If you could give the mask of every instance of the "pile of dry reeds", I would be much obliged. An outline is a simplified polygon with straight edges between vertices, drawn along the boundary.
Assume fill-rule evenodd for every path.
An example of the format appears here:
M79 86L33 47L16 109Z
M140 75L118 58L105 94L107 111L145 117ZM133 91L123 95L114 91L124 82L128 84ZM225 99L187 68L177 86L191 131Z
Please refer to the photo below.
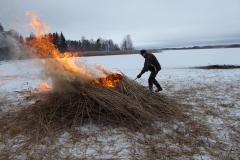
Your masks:
M117 84L115 88L109 88L100 84L84 84L72 83L77 92L71 93L39 92L39 93L28 95L27 100L34 99L36 102L22 109L12 117L13 121L11 122L8 121L9 127L9 131L18 132L17 130L21 130L21 132L26 132L26 134L32 133L38 136L38 139L42 135L48 136L53 140L55 139L57 131L72 130L77 127L82 126L89 123L99 125L115 125L118 127L126 127L134 131L138 130L139 131L153 126L156 121L167 121L178 115L182 115L177 103L176 103L171 99L166 96L156 93L152 93L145 87L123 75L121 81Z

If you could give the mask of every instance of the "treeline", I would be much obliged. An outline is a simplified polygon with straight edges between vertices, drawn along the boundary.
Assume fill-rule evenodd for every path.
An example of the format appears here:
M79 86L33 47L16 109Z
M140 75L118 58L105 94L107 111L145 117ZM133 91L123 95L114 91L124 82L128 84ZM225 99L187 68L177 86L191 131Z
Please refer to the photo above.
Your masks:
M80 40L66 40L62 32L61 31L60 36L57 32L52 34L50 32L48 36L51 37L52 41L53 44L58 48L60 52L73 51L73 52L84 51L105 51L120 50L120 49L119 45L114 43L112 39L107 40L100 38L99 37L96 41L93 39L87 39L86 37L82 36Z
M43 39L45 39L48 43L52 43L61 53L66 52L72 52L93 51L106 51L127 50L134 50L133 43L131 39L131 35L125 35L120 46L117 44L111 39L104 39L100 37L96 40L95 41L92 37L91 39L87 39L86 37L82 36L80 40L66 40L66 39L62 32L60 34L56 32L57 33L49 33L45 35L43 35ZM11 54L16 54L15 52L20 49L25 54L17 58L23 59L21 58L26 57L28 57L27 48L33 48L34 46L34 42L37 38L34 34L30 34L30 36L25 38L17 32L13 30L6 31L5 32L3 27L0 22L0 60L9 59L14 55ZM12 48L13 45L15 45L15 48ZM17 50L17 45L19 47Z
M174 48L161 48L161 50L186 50L190 49L188 50L193 49L210 49L225 48L240 48L240 44L231 44L229 45L215 45L201 46L186 47Z

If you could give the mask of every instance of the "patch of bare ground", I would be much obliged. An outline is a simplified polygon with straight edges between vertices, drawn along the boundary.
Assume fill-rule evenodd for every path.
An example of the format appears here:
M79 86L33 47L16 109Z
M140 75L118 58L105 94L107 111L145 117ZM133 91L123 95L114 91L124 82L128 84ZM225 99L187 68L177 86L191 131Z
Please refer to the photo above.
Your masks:
M209 66L205 66L193 67L196 69L235 69L240 68L240 66L234 65L207 65Z
M98 85L85 85L73 84L77 89L78 93L70 94L59 94L50 92L33 94L27 91L15 93L25 95L25 101L31 101L35 98L35 103L18 103L21 109L16 111L1 112L0 127L1 132L0 143L0 159L70 159L88 158L99 159L141 159L145 158L152 159L200 159L202 158L237 159L240 153L239 148L240 141L239 118L232 113L239 109L237 97L234 93L230 94L231 101L222 101L225 97L225 92L240 86L239 83L230 85L195 84L186 86L182 85L180 89L174 88L174 83L166 83L164 89L168 91L168 95L155 93L149 93L146 88L124 76L121 81L115 89L108 88ZM6 106L11 107L12 104L6 102L1 106Z

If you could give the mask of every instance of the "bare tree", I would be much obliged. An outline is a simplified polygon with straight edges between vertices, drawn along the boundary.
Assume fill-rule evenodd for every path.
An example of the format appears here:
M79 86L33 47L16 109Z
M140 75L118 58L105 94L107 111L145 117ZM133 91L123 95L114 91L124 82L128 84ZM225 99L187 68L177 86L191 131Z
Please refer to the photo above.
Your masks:
M131 39L131 37L132 36L128 35L124 37L121 45L121 49L124 50L134 50L133 43Z

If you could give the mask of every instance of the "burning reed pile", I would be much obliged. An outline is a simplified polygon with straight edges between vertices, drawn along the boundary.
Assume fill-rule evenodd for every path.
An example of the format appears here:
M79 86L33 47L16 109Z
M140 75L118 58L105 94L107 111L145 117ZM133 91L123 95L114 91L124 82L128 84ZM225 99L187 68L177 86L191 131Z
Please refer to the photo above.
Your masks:
M126 127L132 130L137 130L151 127L157 121L167 121L169 120L178 114L182 115L178 108L177 103L165 96L161 96L156 93L150 93L147 89L124 75L114 74L107 77L108 79L119 80L115 87L108 87L104 86L104 80L98 81L101 83L91 83L83 85L75 82L71 84L76 90L75 92L67 93L45 92L41 92L28 96L27 99L37 99L35 103L23 110L18 114L24 117L32 117L31 119L35 121L36 125L44 130L44 132L51 136L51 132L68 128L73 129L76 127L82 126L85 124L90 123L99 125L103 124L108 125L115 125L118 127Z
M50 124L54 126L70 126L74 125L79 126L86 120L92 123L102 122L115 124L136 129L137 128L152 124L158 120L166 120L172 117L177 113L179 113L176 104L172 104L166 97L151 93L151 96L148 90L142 86L129 79L125 76L121 76L120 74L115 74L121 79L114 89L98 84L87 84L83 85L76 83L72 84L77 92L64 94L51 92L47 93L41 93L37 95L39 99L36 103L31 106L33 112L37 119L42 119L46 124Z
M178 108L178 104L168 97L155 93L150 93L147 88L130 79L124 75L118 74L108 75L105 79L100 79L98 83L81 84L76 82L70 84L75 88L75 92L63 93L65 94L52 91L44 92L40 92L30 95L25 99L30 100L35 99L35 103L28 106L11 116L12 122L8 120L9 128L5 128L6 130L16 132L18 129L27 133L27 134L31 133L48 136L53 140L58 131L74 131L77 127L84 126L85 124L108 125L119 127L126 127L134 131L144 130L153 126L158 121L169 121L178 115L181 116L181 112ZM107 87L103 84L106 78L117 82L115 87Z

